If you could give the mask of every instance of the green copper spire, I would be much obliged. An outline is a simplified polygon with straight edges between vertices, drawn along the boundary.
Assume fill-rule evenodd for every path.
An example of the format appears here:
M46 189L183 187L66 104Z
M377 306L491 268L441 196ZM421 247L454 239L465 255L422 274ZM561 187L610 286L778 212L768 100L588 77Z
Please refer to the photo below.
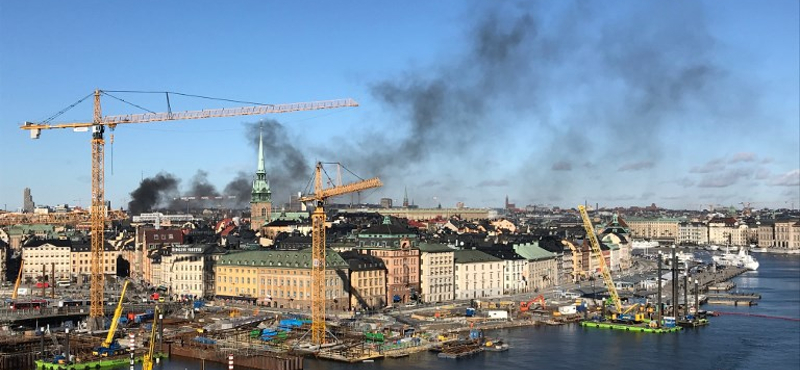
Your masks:
M251 196L251 203L260 203L267 202L271 203L271 191L265 168L265 164L263 148L263 135L260 131L259 140L258 166L257 168L256 177L253 182L253 186Z
M257 169L258 173L264 172L265 174L265 167L263 151L263 124L261 125L259 136L258 161L258 165Z

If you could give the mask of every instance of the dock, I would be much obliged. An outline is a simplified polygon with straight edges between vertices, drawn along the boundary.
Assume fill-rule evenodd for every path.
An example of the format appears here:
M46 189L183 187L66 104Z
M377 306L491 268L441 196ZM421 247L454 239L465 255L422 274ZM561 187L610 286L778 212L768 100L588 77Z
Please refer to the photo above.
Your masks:
M482 340L472 340L468 341L461 341L452 343L445 345L437 356L440 358L455 359L473 355L482 352L484 349L481 344Z
M707 298L712 299L747 299L756 300L761 299L761 295L757 293L706 293Z
M742 306L754 306L758 304L756 300L750 299L709 299L707 304L716 305Z
M736 284L731 282L724 282L722 283L718 283L707 288L709 291L720 292L728 291L736 287Z

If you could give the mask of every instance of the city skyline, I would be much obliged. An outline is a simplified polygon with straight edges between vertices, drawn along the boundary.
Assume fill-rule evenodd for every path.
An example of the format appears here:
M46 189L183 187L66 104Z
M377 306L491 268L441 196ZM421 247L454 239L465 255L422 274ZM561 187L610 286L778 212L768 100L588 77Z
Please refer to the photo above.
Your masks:
M339 161L362 178L380 176L385 186L365 195L371 204L387 196L399 204L407 187L409 198L422 207L452 207L459 201L470 207L501 207L507 194L516 205L547 204L570 208L585 202L610 206L646 206L652 203L668 208L697 209L705 204L736 205L749 202L755 208L784 208L800 204L799 14L797 2L703 2L647 3L619 1L609 8L597 3L512 2L497 4L450 2L403 4L317 4L311 12L301 5L249 3L246 9L212 3L196 8L180 2L158 7L162 12L126 4L4 4L0 13L0 146L3 154L0 202L9 209L22 208L23 188L30 188L36 204L89 204L89 134L53 129L34 141L18 125L45 119L96 89L176 92L271 104L353 97L361 105L357 108L240 118L119 126L106 154L106 197L116 209L127 204L142 179L171 174L179 196L194 196L199 189L224 194L251 182L256 170L258 123L264 121L267 170L276 205L288 202L289 195L304 189L316 161ZM154 111L167 111L164 94L112 93L115 97ZM248 105L170 95L172 111ZM55 121L85 121L92 116L91 104L84 101ZM104 96L103 114L140 113L138 109ZM130 19L150 19L139 24Z

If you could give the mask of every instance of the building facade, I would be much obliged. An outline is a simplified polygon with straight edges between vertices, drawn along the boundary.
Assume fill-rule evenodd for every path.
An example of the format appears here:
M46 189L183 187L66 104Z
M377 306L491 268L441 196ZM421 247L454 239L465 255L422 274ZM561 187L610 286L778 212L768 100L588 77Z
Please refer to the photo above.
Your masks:
M538 292L542 290L559 284L560 279L559 274L559 263L556 255L540 247L536 243L514 245L515 252L527 260L528 274L527 283L528 281L528 291Z
M226 253L225 249L212 244L198 244L196 245L179 245L166 248L161 256L160 267L161 277L158 279L161 285L167 288L169 293L177 298L207 298L213 296L215 292L214 266L219 258Z
M454 299L454 255L455 249L449 247L443 244L436 244L420 243L417 247L420 252L420 301L430 303L439 302L447 302Z
M708 234L708 228L706 224L701 222L690 222L680 222L678 225L678 238L677 243L681 245L706 245L709 243Z
M216 299L250 299L263 305L279 308L311 309L311 249L298 251L266 250L247 251L226 254L219 259L215 267L216 285ZM329 250L326 253L325 297L326 307L333 310L344 310L348 308L349 302L344 279L348 274L348 264L335 251Z
M458 250L454 252L455 277L454 282L456 299L470 299L497 298L503 296L503 272L504 262L498 258L477 250Z
M800 225L797 220L782 220L774 222L774 245L773 247L781 249L796 249L800 248Z
M55 267L55 275L56 279L64 279L70 277L71 262L71 250L72 243L68 240L35 240L22 246L22 257L24 262L23 266L22 281L31 282L35 282L44 275L51 276L51 267Z
M71 243L70 270L77 283L85 283L90 281L92 273L91 266L91 245L89 241L84 241L79 243L75 242ZM121 251L115 249L110 245L106 243L104 247L101 269L104 275L117 275L117 258L121 255Z
M384 308L387 304L386 284L387 274L386 268L383 261L377 257L361 254L356 251L348 251L340 254L345 261L347 261L349 268L348 278L344 289L349 293L349 310L375 310Z
M361 231L356 235L359 253L365 254L380 258L385 264L387 271L387 303L406 303L413 300L418 300L421 294L420 277L420 251L414 245L417 239L417 235L408 229L392 222L391 217L385 216L381 223L367 228Z
M677 241L679 233L678 230L678 223L685 220L675 218L640 218L632 217L625 220L630 229L630 235L632 239L640 239L655 240L673 243Z

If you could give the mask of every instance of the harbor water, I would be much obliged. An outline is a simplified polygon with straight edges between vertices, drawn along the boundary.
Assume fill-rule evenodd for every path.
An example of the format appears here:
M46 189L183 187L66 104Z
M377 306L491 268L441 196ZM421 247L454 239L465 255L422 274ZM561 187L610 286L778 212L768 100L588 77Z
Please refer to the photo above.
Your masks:
M762 297L757 306L747 307L717 306L709 305L704 308L730 314L713 317L710 326L685 330L674 334L633 333L610 330L584 328L577 325L547 326L501 330L487 333L491 337L501 337L513 347L508 352L485 352L460 360L440 359L433 353L421 353L398 359L377 360L373 363L347 364L310 359L305 360L306 370L378 370L437 369L479 370L488 369L616 369L800 369L800 280L800 255L756 254L761 266L757 272L749 272L734 279L738 289L759 292ZM227 369L227 365L175 358L155 367L162 370ZM749 314L764 316L743 316Z

